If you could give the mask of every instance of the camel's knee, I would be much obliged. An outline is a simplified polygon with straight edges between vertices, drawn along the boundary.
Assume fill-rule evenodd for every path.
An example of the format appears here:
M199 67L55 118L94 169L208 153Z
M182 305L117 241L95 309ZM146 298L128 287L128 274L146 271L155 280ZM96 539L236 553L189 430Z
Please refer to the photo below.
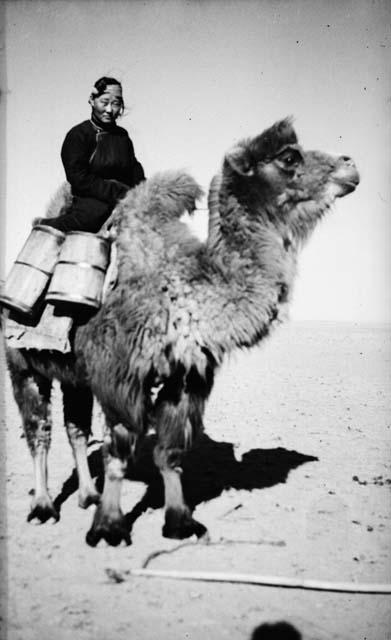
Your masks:
M154 448L153 455L154 461L156 465L161 472L170 469L180 470L183 459L184 453L185 453L183 448L167 448L159 444Z
M31 374L25 376L21 376L12 379L14 396L23 419L33 417L36 419L45 419L49 416L51 385L51 381Z
M102 512L120 512L120 495L122 483L127 468L128 460L133 451L134 437L122 424L117 424L107 432L104 438L104 443L102 449L105 473L102 500Z
M120 423L106 431L104 438L103 453L105 459L114 458L123 461L127 461L131 455L133 455L136 444L136 436Z
M27 442L33 456L38 448L43 448L48 449L51 441L51 432L52 426L50 405L51 381L39 376L31 375L26 375L14 376L12 379L14 396L20 412L22 419Z

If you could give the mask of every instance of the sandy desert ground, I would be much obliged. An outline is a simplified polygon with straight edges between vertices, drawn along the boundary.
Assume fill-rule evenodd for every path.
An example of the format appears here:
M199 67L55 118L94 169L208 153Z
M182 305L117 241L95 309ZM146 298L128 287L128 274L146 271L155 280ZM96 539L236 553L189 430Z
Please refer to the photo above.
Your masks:
M188 459L183 477L188 498L196 505L196 517L208 527L212 543L178 546L178 542L162 538L161 487L151 464L149 440L139 463L129 468L130 481L124 488L124 510L134 520L131 547L109 548L102 543L93 550L83 541L95 508L83 511L78 508L72 457L62 426L59 390L55 390L53 443L50 458L50 491L62 508L59 524L32 525L26 522L32 484L32 466L7 378L5 382L6 423L2 433L1 453L6 476L1 537L3 569L1 584L3 628L1 640L204 640L250 640L253 630L262 623L284 620L292 624L304 640L384 640L391 637L391 595L343 594L246 585L175 581L155 578L130 577L127 570L141 566L151 552L173 549L152 559L148 568L234 572L348 582L391 582L391 543L390 527L391 327L330 324L305 325L289 323L260 348L234 357L220 372L206 414L206 435ZM100 475L99 443L91 444L90 462L95 474ZM146 494L146 511L139 517L131 510ZM97 411L94 423L94 440L101 438L101 421Z

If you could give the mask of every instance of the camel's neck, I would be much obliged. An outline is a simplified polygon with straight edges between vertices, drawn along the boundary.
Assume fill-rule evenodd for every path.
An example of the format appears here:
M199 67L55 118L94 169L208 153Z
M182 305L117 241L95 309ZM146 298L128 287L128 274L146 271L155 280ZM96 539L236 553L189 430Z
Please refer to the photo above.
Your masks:
M246 326L247 336L244 341L236 335L232 337L235 342L239 341L240 345L256 343L268 331L271 324L282 317L289 301L296 272L297 244L283 223L279 226L272 222L270 213L259 206L255 208L257 216L251 215L251 208L244 205L233 194L228 192L222 176L218 175L212 181L209 196L209 234L207 244L211 259L220 266L231 288L227 294L232 304L225 308L233 308L232 326ZM240 322L234 321L242 318Z
M207 246L212 256L228 268L232 261L236 262L233 269L243 268L248 269L251 265L259 269L266 264L270 264L278 258L278 262L284 261L295 252L296 244L288 231L283 224L279 227L271 222L269 212L258 207L256 216L249 214L249 209L244 207L234 195L227 193L222 176L218 174L212 181L208 199L209 215L209 224Z
M243 184L232 179L232 175L221 173L214 177L211 183L208 200L209 214L209 229L207 245L212 254L221 258L232 253L242 257L246 265L250 259L256 264L263 263L263 252L269 248L271 241L282 245L291 253L297 254L303 245L307 241L318 221L331 204L326 201L321 204L310 199L297 202L296 193L288 191L272 199L266 197L250 182Z

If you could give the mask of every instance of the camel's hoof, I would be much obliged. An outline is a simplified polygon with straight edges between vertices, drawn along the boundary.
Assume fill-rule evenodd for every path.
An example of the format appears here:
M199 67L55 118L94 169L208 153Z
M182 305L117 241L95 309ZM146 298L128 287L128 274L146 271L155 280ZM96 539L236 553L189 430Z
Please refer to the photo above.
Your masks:
M79 507L83 509L87 509L90 506L94 504L97 505L100 503L101 498L100 494L96 491L88 491L90 492L79 493L78 502Z
M30 522L35 519L36 519L42 523L44 523L51 519L58 523L60 517L59 513L50 499L35 500L32 505L31 510L27 517L27 521Z
M165 523L162 530L162 535L167 538L176 539L183 539L188 538L194 535L198 538L207 541L209 536L207 529L204 525L192 518L188 512L179 511L179 512L173 509L168 509L165 518Z
M104 515L98 506L91 529L86 533L86 541L89 546L95 547L102 538L111 546L118 546L123 540L128 547L131 543L131 539L129 531L126 526L126 522L124 517L121 513L115 517Z

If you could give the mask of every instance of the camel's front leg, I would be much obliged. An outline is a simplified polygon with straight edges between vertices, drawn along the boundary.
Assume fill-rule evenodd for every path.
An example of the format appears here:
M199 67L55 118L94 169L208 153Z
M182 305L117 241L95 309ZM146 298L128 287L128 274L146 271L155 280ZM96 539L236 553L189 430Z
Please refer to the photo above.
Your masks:
M130 534L123 514L121 510L120 502L122 483L127 467L127 462L132 450L133 437L123 425L118 424L105 436L103 448L104 465L105 473L104 487L101 501L96 510L91 529L87 532L86 541L91 546L95 546L103 538L109 545L118 546L123 539L127 545L131 544Z
M81 508L86 508L92 504L98 504L100 500L100 496L96 488L92 479L88 463L87 450L88 437L91 432L91 425L93 402L93 397L91 391L87 388L79 388L66 384L62 384L64 416L64 421L68 437L72 450L75 462L79 483L78 501Z
M52 425L50 407L51 381L32 371L10 367L10 371L14 394L23 422L23 426L27 442L33 459L34 475L34 493L30 512L28 516L28 521L36 519L42 523L52 518L56 521L60 520L59 515L48 492L47 482L48 478L47 465L47 459L51 441L51 433Z
M160 471L164 482L165 502L165 523L162 530L163 536L168 538L181 539L187 538L195 535L199 538L203 537L207 538L208 532L204 525L193 518L191 512L184 499L181 480L181 476L182 470L180 466L183 454L183 451L179 449L166 449L159 446L154 449L154 460Z
M178 376L168 381L159 394L156 405L156 422L158 437L158 444L154 451L154 460L162 475L165 493L165 522L162 532L164 537L179 539L187 538L195 534L198 538L207 536L207 530L205 526L193 519L191 512L184 499L182 488L181 476L182 470L181 466L184 453L189 447L202 429L203 399L185 391L185 384ZM187 380L186 384L189 389L191 381Z

